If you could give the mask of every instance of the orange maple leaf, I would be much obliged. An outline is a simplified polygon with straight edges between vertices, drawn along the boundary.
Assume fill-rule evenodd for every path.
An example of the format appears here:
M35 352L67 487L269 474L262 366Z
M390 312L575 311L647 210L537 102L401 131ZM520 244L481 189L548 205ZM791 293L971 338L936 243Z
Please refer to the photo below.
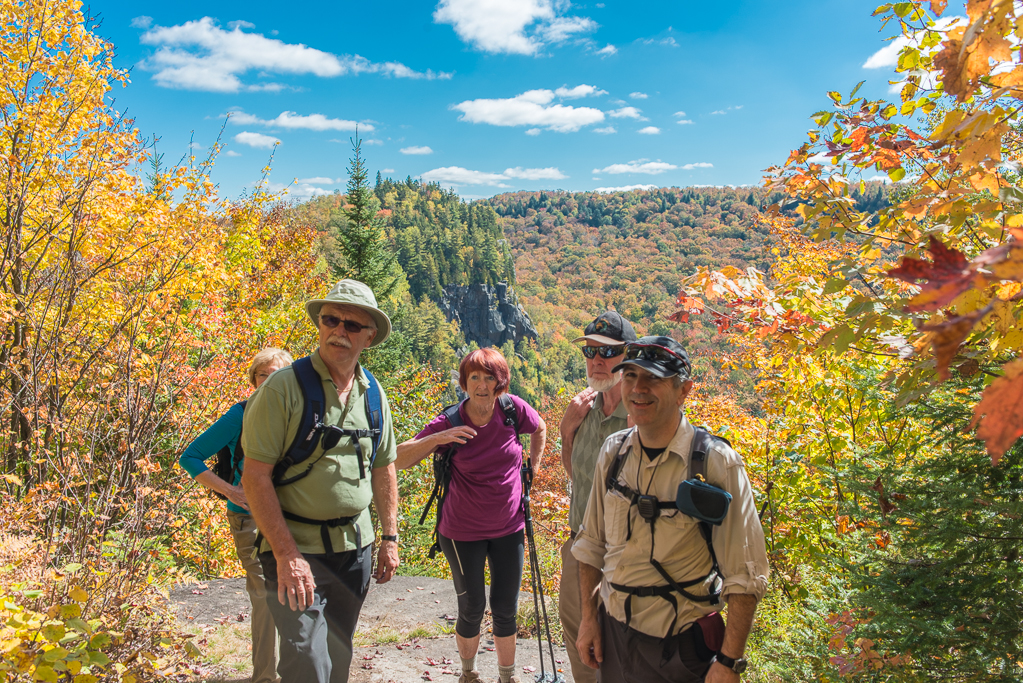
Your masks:
M981 400L974 408L974 418L971 424L971 428L979 424L977 431L978 437L985 441L993 465L997 465L1002 456L1023 433L1023 359L1017 359L1003 366L1004 375L991 383L984 392Z

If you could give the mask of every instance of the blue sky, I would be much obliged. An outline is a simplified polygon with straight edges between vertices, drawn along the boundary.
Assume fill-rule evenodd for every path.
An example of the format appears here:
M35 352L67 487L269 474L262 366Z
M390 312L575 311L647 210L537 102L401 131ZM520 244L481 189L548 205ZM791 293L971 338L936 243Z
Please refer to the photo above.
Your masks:
M278 140L270 180L274 187L290 186L289 198L299 199L344 188L354 124L359 122L368 168L395 178L416 177L438 181L468 198L521 189L586 190L635 186L759 184L764 168L781 162L804 138L812 112L829 106L826 90L848 91L862 79L867 97L887 97L895 58L878 23L871 15L876 3L835 0L713 3L680 1L569 3L556 0L433 0L429 2L329 3L294 6L264 2L119 3L100 0L91 6L102 22L98 32L116 45L117 65L132 70L131 85L114 93L116 108L134 118L143 135L159 137L158 149L170 163L188 154L191 140L199 157L214 142L227 114L234 111L221 139L227 144L213 173L224 197L237 196L258 181L274 142Z

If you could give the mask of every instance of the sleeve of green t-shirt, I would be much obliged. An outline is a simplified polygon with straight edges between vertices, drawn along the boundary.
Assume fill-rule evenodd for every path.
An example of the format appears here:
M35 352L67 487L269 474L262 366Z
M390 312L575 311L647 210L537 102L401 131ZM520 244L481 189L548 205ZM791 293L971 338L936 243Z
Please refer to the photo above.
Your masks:
M374 464L374 469L387 466L396 461L396 442L393 429L392 417L387 396L381 390L382 404L382 425L383 433Z
M289 418L291 409L286 393L281 390L281 382L272 382L276 378L272 375L250 398L244 412L244 426L242 432L242 444L245 456L267 464L276 464L284 454L287 442Z

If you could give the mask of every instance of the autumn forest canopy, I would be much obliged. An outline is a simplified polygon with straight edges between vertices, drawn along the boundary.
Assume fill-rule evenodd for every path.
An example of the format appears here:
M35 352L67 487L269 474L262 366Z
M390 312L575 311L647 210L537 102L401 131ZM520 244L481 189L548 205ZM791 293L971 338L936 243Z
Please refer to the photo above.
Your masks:
M347 190L297 203L264 188L233 199L219 196L213 174L219 146L170 166L113 103L127 76L78 3L0 2L0 506L0 670L11 681L136 681L191 674L207 654L173 617L159 590L184 581L240 573L229 532L216 521L223 507L176 466L182 448L248 391L243 369L257 349L274 345L304 356L317 345L302 304L345 276L368 281L395 325L392 337L363 356L388 393L399 442L417 433L453 396L449 373L475 344L441 307L446 287L508 283L538 336L503 346L512 370L511 388L556 427L570 398L585 386L585 361L571 341L603 309L619 310L643 334L672 335L693 355L697 389L686 406L692 420L729 439L745 460L766 534L773 576L748 647L752 681L1013 681L1023 679L1023 444L1023 121L1023 17L1009 0L902 2L878 7L876 19L902 32L898 86L889 101L860 98L856 84L836 83L828 110L807 113L807 139L754 187L675 187L613 192L514 192L469 202L437 184L377 174L371 153L353 136ZM556 594L561 572L556 550L568 533L567 485L553 428L546 469L536 478L535 509L547 592ZM402 571L443 576L447 567L424 558L432 529L417 522L433 482L428 463L399 478Z

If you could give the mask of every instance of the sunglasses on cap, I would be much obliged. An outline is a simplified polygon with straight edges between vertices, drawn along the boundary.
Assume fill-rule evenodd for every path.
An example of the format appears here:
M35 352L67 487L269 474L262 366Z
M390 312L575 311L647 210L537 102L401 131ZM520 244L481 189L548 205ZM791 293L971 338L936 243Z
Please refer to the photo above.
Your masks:
M660 345L631 343L626 348L626 356L627 360L644 360L661 364L670 367L681 365L687 375L689 374L690 368L688 360L669 349Z
M345 331L352 334L356 334L365 329L373 329L372 325L363 325L351 320L346 320L334 315L326 314L321 314L319 317L321 324L327 328L332 329L343 324Z
M583 346L581 349L584 356L588 359L592 359L599 355L601 358L608 359L616 357L622 354L625 349L625 345L604 345L602 346Z

